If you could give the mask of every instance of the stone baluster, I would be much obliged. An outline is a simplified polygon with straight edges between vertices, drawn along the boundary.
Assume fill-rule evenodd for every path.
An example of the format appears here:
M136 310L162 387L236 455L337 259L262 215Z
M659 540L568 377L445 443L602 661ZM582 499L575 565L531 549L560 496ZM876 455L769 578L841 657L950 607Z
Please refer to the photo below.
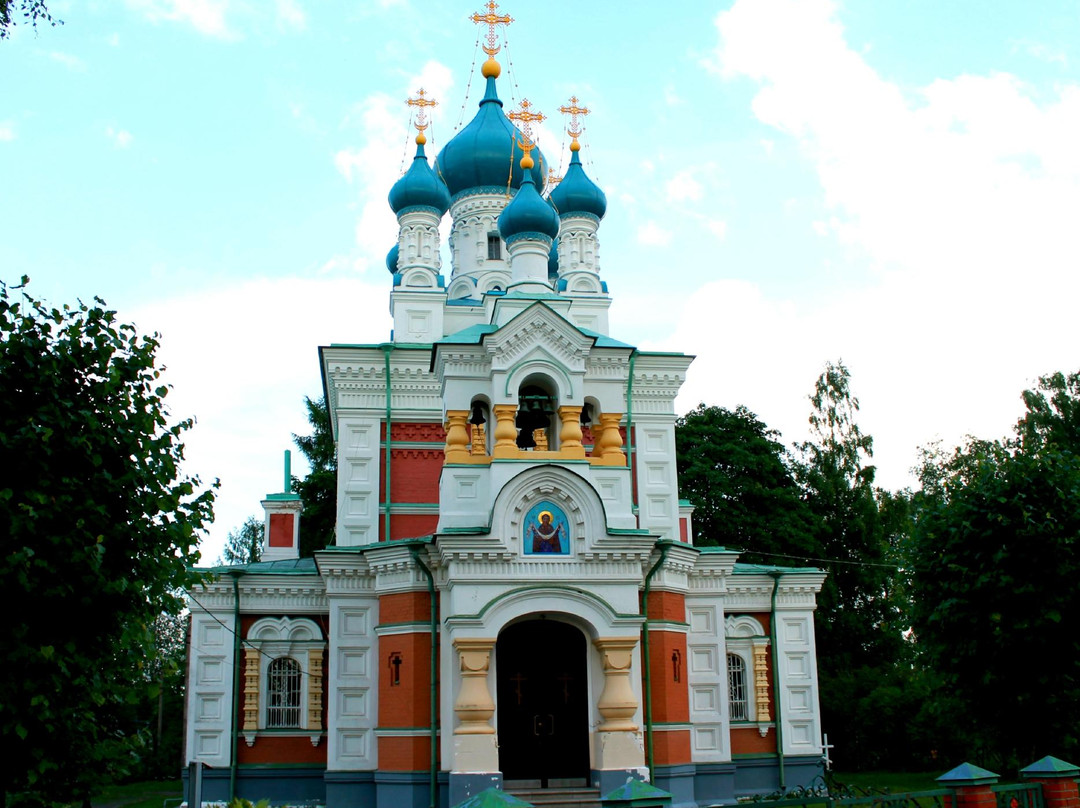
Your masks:
M603 664L604 684L597 706L603 720L597 729L602 732L637 731L639 726L632 721L638 709L638 701L630 680L633 658L638 642L636 638L598 638L593 642L600 652Z
M495 639L472 639L460 638L453 641L460 658L461 686L453 707L459 723L454 729L454 735L494 735L495 730L491 723L495 708L488 682L490 655L495 643Z
M582 441L583 434L581 428L580 421L582 406L562 406L558 411L561 422L561 427L559 435L560 455L566 458L579 459L584 459L586 456Z
M496 458L516 458L520 453L516 442L517 432L515 421L518 406L510 404L500 404L492 408L496 421L494 436L495 442L492 455Z
M601 457L601 465L626 466L626 454L622 451L623 441L619 429L619 425L622 415L617 413L604 413L600 415L598 433L595 439L594 456Z
M446 414L446 428L447 432L445 450L445 463L468 463L469 454L467 446L469 442L468 419L469 412L465 410L448 410Z

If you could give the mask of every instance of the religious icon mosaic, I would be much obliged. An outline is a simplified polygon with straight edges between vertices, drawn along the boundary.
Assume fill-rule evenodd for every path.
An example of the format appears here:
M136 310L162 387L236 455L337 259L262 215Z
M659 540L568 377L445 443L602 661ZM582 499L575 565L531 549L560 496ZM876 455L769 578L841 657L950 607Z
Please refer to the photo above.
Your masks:
M564 512L552 502L544 500L534 505L528 512L524 524L524 554L529 555L570 555L570 538L568 522Z

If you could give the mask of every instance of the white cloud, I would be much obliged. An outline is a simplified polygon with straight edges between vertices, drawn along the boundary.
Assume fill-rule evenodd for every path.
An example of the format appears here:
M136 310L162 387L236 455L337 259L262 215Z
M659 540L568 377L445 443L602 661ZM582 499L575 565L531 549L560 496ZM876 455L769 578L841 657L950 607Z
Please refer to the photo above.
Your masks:
M56 51L49 52L49 58L58 63L71 70L82 72L86 71L86 64L81 58L72 54Z
M668 201L676 202L681 201L697 201L703 197L703 189L701 183L694 179L690 171L681 171L665 184L665 190Z
M16 139L17 135L13 121L0 121L0 142L10 142Z
M293 30L303 30L306 28L307 18L303 9L296 0L276 0L278 23L279 28Z
M221 39L234 39L238 35L228 27L226 14L230 4L227 0L126 0L129 7L143 14L152 22L166 21L173 22L181 22L189 24L202 34Z
M132 134L126 130L121 129L117 129L109 125L105 130L105 134L113 143L118 148L128 148L134 139Z
M1041 61L1060 64L1064 66L1068 64L1067 54L1062 49L1045 43L1027 39L1018 39L1011 42L1011 48L1013 53L1021 51Z
M727 223L725 221L716 219L706 219L705 224L707 228L717 239L722 240L726 238L728 227Z
M751 107L759 120L794 141L819 176L822 199L788 211L824 237L834 239L853 263L866 269L859 283L836 289L821 288L812 298L788 298L781 292L764 293L754 285L711 285L694 294L671 345L731 345L735 350L702 352L679 406L690 407L699 399L728 404L745 403L793 440L801 435L807 412L805 396L825 361L842 357L852 369L855 388L863 403L864 427L876 437L883 484L901 485L915 459L915 448L939 434L951 443L969 432L993 437L1006 433L1018 413L1019 392L1041 373L1076 369L1074 313L1069 309L1080 294L1076 226L1080 213L1080 89L1072 83L1036 93L1017 77L1002 73L941 78L914 92L886 80L846 42L834 3L817 0L740 0L716 18L720 45L708 64L721 78L750 80L758 86ZM746 394L732 401L732 389Z
M320 373L316 346L337 342L379 342L389 337L390 321L385 309L387 288L345 278L302 279L290 278L274 280L259 279L145 305L130 318L142 332L160 331L162 335L158 360L168 368L164 379L174 386L167 400L174 421L195 415L198 424L185 435L185 469L208 483L220 477L221 487L215 508L216 522L204 550L203 562L215 560L229 530L240 525L247 516L260 513L260 502L267 493L280 490L283 450L294 449L294 473L305 473L290 436L309 432L303 408L303 395L321 396Z
M667 246L671 241L673 235L671 231L662 228L653 221L650 220L637 230L637 239L639 243L650 246Z
M415 152L412 134L405 129L409 119L409 109L403 101L421 87L440 104L428 110L432 126L429 132L428 159L433 159L437 148L436 137L449 139L449 127L443 122L448 114L453 79L448 67L432 59L424 64L419 73L410 77L398 99L382 92L373 94L358 102L342 124L344 128L358 130L360 145L347 145L334 154L335 166L345 179L357 188L359 215L356 226L356 241L362 253L358 261L367 266L382 266L385 255L397 238L397 222L387 203L386 194L407 167Z

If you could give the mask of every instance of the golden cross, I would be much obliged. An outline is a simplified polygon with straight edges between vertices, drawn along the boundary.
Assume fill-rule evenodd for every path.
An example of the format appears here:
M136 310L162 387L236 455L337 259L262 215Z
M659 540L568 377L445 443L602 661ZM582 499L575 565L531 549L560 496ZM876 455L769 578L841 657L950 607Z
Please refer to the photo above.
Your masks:
M576 96L572 96L569 101L568 105L561 106L559 110L561 113L570 115L570 123L567 132L575 142L581 133L579 116L589 115L591 111L587 108L578 106L578 100Z
M508 113L507 117L516 123L520 122L520 128L524 138L524 142L517 143L525 153L529 153L535 145L532 136L532 124L541 122L547 118L541 112L531 112L531 103L524 97L520 103L520 110Z
M427 98L425 90L421 87L417 92L417 98L409 98L406 102L409 107L419 107L415 123L418 132L422 132L430 125L426 118L426 108L436 106L438 102L433 98Z
M497 15L495 12L499 5L492 0L485 4L486 13L474 13L469 18L476 24L486 24L489 30L486 36L487 45L482 48L489 57L494 57L501 48L496 43L496 25L502 25L506 26L515 21L508 15Z
M554 170L549 167L547 175L546 188L551 189L561 182L562 177L555 174Z

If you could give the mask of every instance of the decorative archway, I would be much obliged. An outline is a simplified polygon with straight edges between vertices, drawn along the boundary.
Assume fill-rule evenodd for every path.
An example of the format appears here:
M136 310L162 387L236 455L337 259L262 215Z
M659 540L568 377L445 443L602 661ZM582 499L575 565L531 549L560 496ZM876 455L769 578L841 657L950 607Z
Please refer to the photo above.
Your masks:
M573 624L542 616L513 624L501 631L496 644L498 710L499 765L505 784L512 786L550 788L586 785L589 769L589 684L587 678L587 644L585 634Z

